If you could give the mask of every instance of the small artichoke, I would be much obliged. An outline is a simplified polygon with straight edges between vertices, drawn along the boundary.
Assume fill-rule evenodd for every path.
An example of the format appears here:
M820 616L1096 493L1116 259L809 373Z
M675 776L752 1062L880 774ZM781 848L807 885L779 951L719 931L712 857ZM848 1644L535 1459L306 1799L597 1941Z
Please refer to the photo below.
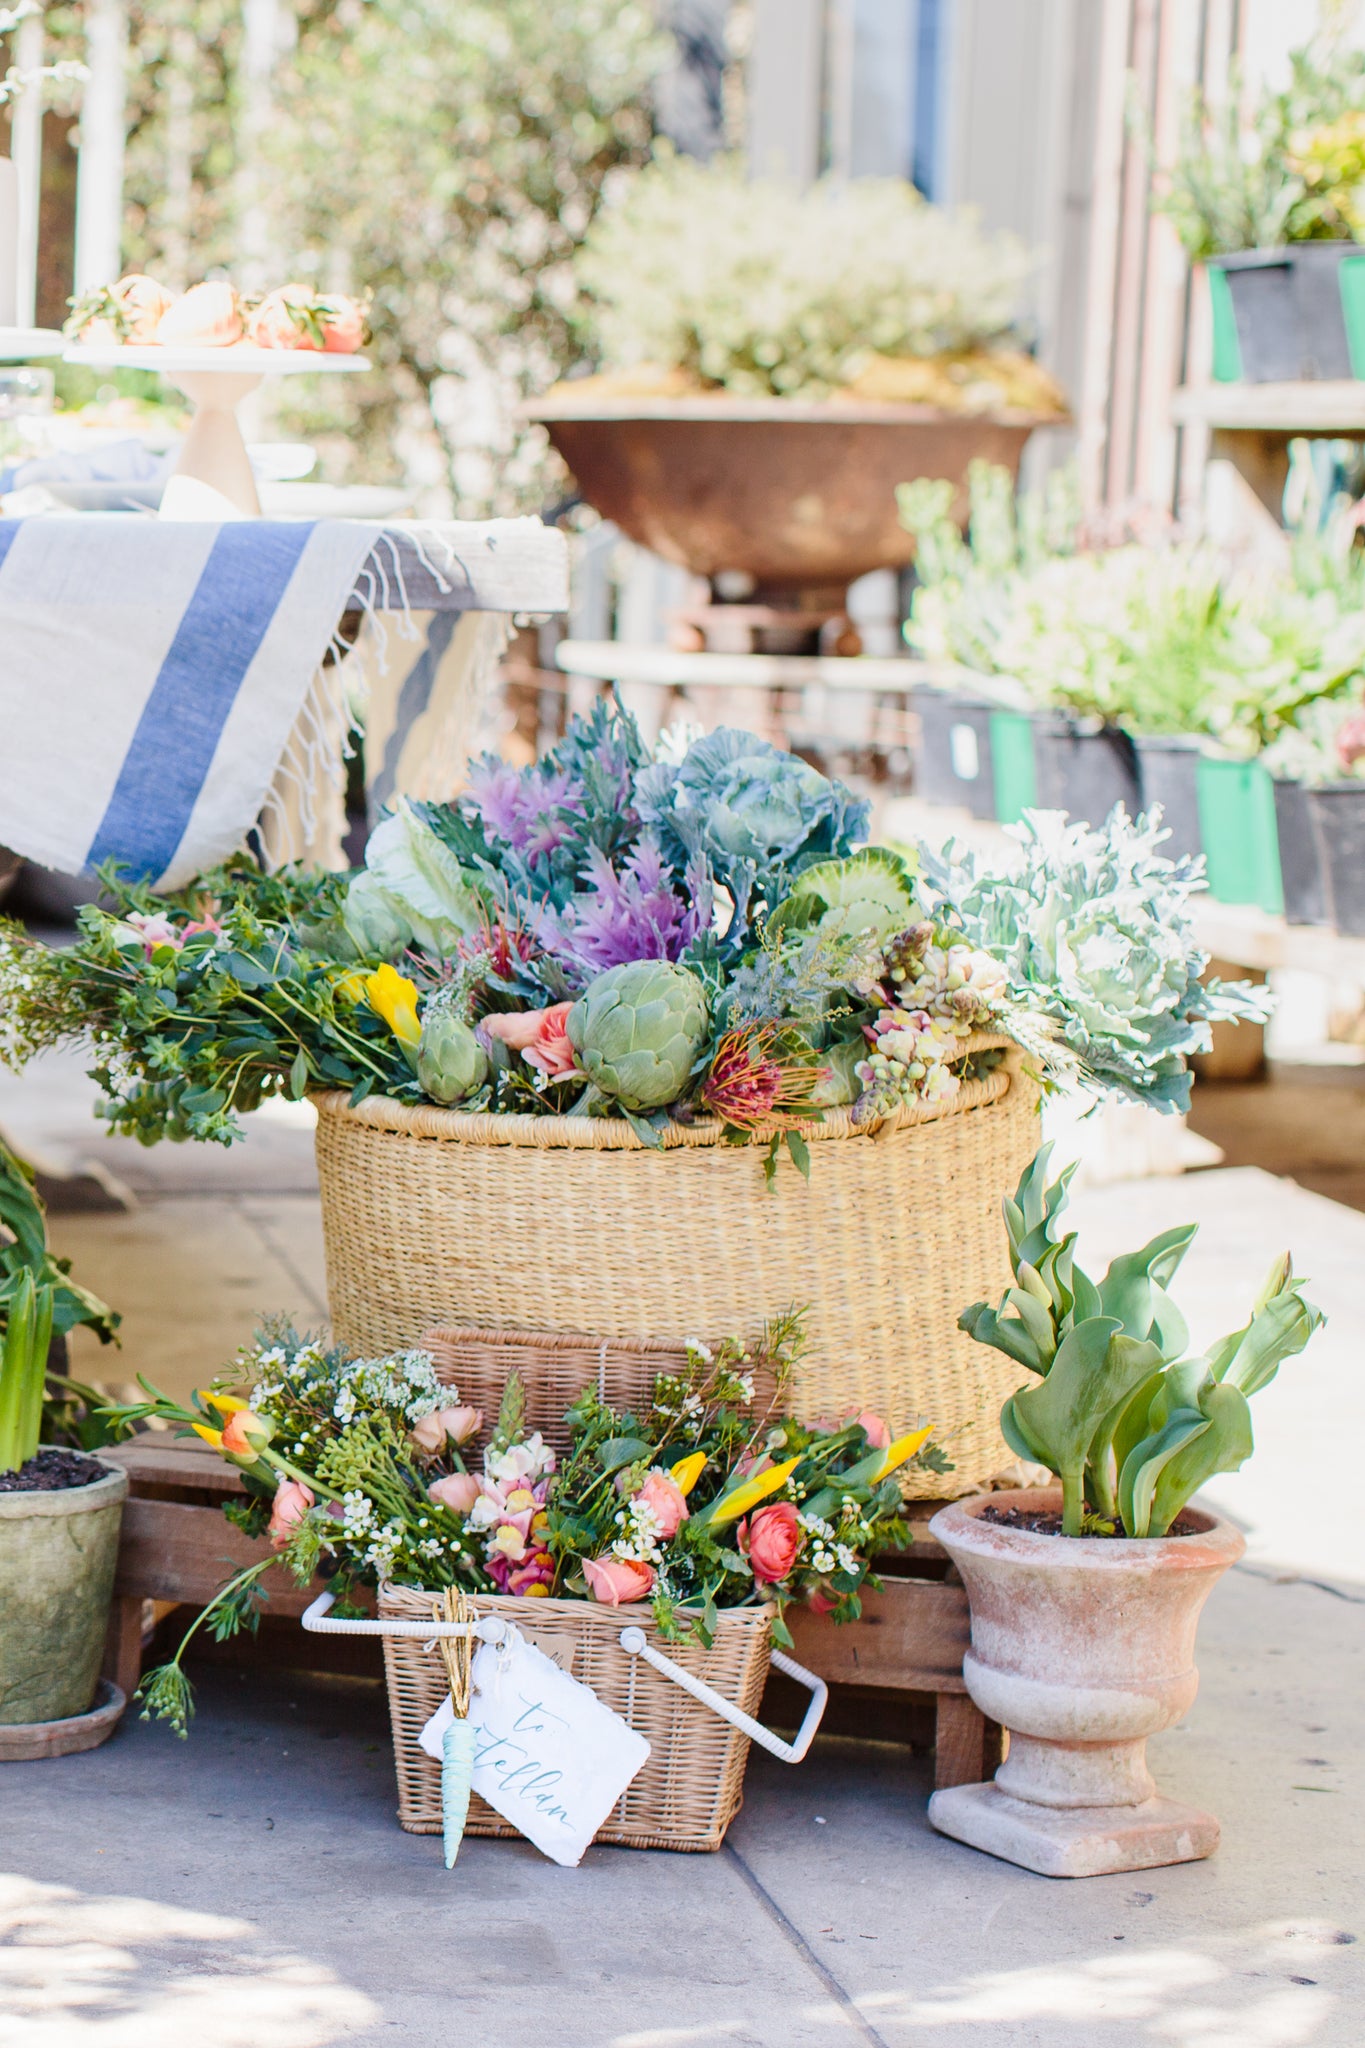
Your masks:
M429 1006L423 1018L417 1057L417 1079L427 1095L444 1106L461 1101L478 1089L487 1077L489 1066L488 1056L472 1028L448 1009Z
M646 960L618 966L597 977L568 1014L567 1030L582 1069L596 1088L632 1113L644 1113L676 1101L683 1093L709 1025L705 993L696 975L664 961Z

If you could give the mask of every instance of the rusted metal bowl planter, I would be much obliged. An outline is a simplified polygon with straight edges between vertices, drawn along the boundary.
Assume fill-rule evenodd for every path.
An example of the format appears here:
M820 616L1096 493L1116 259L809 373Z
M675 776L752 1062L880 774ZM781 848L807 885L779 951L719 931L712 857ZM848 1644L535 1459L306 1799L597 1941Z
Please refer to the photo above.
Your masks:
M977 457L1017 472L1025 442L1036 426L1057 423L1056 417L1008 409L972 415L916 405L702 395L687 398L610 400L560 389L527 409L527 417L544 424L587 501L633 540L700 576L745 571L764 592L838 592L869 570L905 565L914 557L914 539L897 518L895 486L919 477L952 479L958 487L955 516L966 518L966 466Z

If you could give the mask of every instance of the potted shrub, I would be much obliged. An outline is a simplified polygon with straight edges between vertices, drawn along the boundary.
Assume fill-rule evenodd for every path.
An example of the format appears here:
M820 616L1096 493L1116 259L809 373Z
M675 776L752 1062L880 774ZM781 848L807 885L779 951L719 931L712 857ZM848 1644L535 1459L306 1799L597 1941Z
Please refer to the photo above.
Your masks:
M64 1266L47 1252L42 1213L24 1168L0 1145L0 1760L55 1755L94 1747L111 1733L126 1703L119 1689L99 1677L113 1583L127 1473L79 1450L39 1443L44 1433L44 1397L52 1340L81 1321L111 1335L113 1320L103 1305L71 1282Z
M1365 332L1350 338L1347 315L1358 321L1362 285L1358 246L1365 224L1357 196L1365 169L1365 57L1326 34L1290 55L1290 80L1282 90L1265 90L1247 114L1235 86L1215 109L1197 92L1189 103L1184 140L1175 164L1159 178L1156 207L1170 217L1191 260L1206 265L1212 316L1214 378L1263 382L1348 378L1365 365Z
M908 563L915 543L896 517L895 485L918 474L953 478L962 517L967 459L980 453L1013 472L1034 426L1067 416L1060 391L1012 338L1028 257L1011 237L986 235L969 216L947 216L898 180L826 183L804 193L782 181L746 181L735 164L665 158L644 171L594 223L576 260L586 349L602 373L563 381L529 411L545 425L587 500L634 539L700 575L741 572L760 601L840 606L847 583L871 569Z
M980 1302L963 1313L963 1328L1035 1377L1004 1404L1001 1429L1020 1457L1051 1470L1061 1487L994 1493L940 1510L929 1525L963 1576L972 1609L972 1640L963 1673L975 1704L1010 1731L1009 1753L992 1782L935 1793L929 1816L939 1830L1048 1876L1085 1876L1202 1858L1218 1845L1217 1820L1158 1795L1145 1763L1146 1738L1182 1718L1195 1697L1194 1638L1202 1603L1245 1546L1233 1526L1190 1500L1215 1473L1237 1469L1254 1449L1248 1397L1270 1382L1282 1360L1301 1351L1322 1319L1300 1293L1287 1255L1276 1262L1245 1326L1201 1356L1186 1357L1188 1331L1167 1289L1196 1229L1179 1226L1115 1261L1097 1284L1075 1264L1076 1233L1060 1234L1070 1172L1047 1185L1049 1147L1042 1148L1003 1210L1015 1282L996 1309Z

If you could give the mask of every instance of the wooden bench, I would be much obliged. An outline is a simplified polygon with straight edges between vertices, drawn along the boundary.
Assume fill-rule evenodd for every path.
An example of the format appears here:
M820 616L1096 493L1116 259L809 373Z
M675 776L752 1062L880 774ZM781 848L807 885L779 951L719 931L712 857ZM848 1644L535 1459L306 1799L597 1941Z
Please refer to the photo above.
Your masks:
M935 1698L936 1783L940 1788L990 1778L1000 1759L1001 1731L982 1716L965 1691L961 1659L970 1639L966 1592L925 1525L934 1507L922 1503L915 1511L915 1542L888 1565L883 1592L866 1595L862 1619L839 1627L803 1608L790 1613L796 1658L830 1683L931 1695ZM141 1672L146 1601L203 1607L231 1573L269 1554L266 1542L247 1538L221 1512L225 1501L244 1492L239 1475L209 1447L154 1432L100 1453L129 1474L104 1672L131 1698ZM315 1589L300 1589L287 1571L277 1567L262 1578L271 1617L296 1619L315 1596Z

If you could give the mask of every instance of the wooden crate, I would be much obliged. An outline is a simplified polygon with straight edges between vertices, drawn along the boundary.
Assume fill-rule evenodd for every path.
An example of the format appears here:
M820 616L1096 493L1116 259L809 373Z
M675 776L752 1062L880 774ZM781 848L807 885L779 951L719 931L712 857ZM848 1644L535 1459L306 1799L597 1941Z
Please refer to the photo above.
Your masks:
M922 1504L911 1549L886 1562L884 1591L866 1595L862 1619L840 1627L802 1608L789 1612L797 1659L828 1682L934 1696L936 1729L936 1784L941 1787L988 1779L1000 1760L1000 1730L982 1716L965 1692L961 1666L970 1633L965 1589L925 1526L935 1504ZM131 1488L124 1515L104 1671L131 1697L141 1673L145 1602L204 1606L232 1573L270 1553L266 1541L246 1538L221 1512L224 1501L244 1492L238 1473L209 1448L153 1432L100 1454L128 1470ZM297 1619L315 1596L317 1587L302 1589L279 1567L263 1576L271 1617Z

